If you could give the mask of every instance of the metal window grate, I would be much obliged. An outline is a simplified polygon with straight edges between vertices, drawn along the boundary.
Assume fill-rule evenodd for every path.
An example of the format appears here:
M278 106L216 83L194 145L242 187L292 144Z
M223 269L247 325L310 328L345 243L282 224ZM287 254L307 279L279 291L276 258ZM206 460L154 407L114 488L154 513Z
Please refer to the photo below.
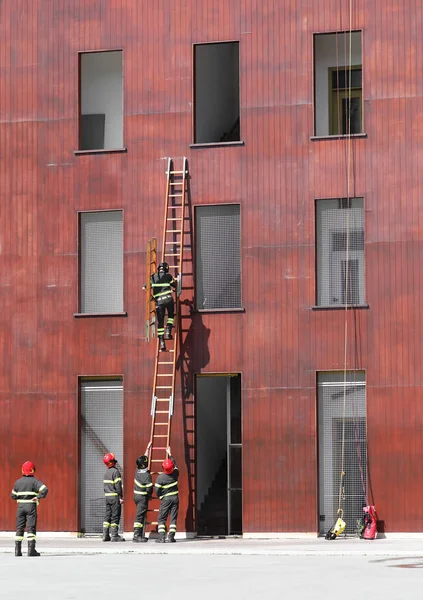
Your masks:
M319 479L320 533L325 534L334 523L337 517L342 461L342 441L344 429L344 482L345 498L340 506L344 511L344 520L347 524L346 533L353 534L356 527L356 521L363 515L362 508L365 504L367 480L366 400L365 374L361 371L348 371L344 387L344 372L324 372L318 373ZM344 392L345 394L345 415L344 412Z
M81 262L81 301L80 312L85 313L110 313L123 312L123 211L106 211L104 212L95 212L81 213L80 220Z
M240 205L214 205L212 206L196 207L195 213L196 219L196 308L201 309L222 309L241 308L241 268L240 245Z
M316 200L316 244L317 266L317 306L332 306L365 304L364 249L364 204L362 198L346 199Z
M81 475L80 479L81 517L81 530L87 533L101 533L105 507L103 481L106 468L102 460L105 452L114 452L118 461L118 466L123 478L123 387L121 378L114 380L82 380L80 386L81 412L80 416L81 428L80 436L81 444ZM123 511L120 526L121 531L123 526Z

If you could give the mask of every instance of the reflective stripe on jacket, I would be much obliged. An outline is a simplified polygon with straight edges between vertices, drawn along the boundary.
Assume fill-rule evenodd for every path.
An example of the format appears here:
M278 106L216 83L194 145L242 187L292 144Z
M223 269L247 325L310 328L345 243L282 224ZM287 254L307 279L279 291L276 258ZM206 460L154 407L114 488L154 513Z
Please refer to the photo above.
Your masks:
M176 462L172 456L168 457L173 461L174 467L174 471L170 474L162 473L158 475L155 485L157 497L160 499L171 496L176 496L179 492L178 485L179 471Z
M13 489L11 493L11 498L19 503L34 503L34 498L38 501L46 496L48 492L46 485L32 475L27 476L23 476L15 482Z
M117 497L122 498L123 496L122 479L119 470L114 466L110 466L107 470L104 476L104 481L103 479L104 487L104 493L105 497Z
M135 471L134 482L134 500L136 501L142 496L146 496L149 500L152 495L153 487L151 475L148 469L138 469Z
M151 288L153 299L157 301L166 297L172 297L172 288L176 288L176 281L170 273L166 273L160 276L156 272L151 278Z

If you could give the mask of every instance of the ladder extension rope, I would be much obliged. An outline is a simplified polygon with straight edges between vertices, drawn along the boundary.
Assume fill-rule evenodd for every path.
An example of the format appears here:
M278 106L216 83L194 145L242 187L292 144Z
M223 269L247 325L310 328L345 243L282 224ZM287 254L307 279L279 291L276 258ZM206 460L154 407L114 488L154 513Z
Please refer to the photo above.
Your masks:
M348 326L348 299L349 285L349 244L350 222L350 180L351 148L351 115L352 77L352 0L349 0L349 26L348 73L348 83L347 106L346 117L347 115L347 137L346 141L347 147L347 212L346 235L345 285L345 299L344 342L344 370L343 403L342 435L341 452L341 466L340 481L338 499L338 515L343 516L343 512L341 506L344 495L345 459L345 427L346 405L347 373Z

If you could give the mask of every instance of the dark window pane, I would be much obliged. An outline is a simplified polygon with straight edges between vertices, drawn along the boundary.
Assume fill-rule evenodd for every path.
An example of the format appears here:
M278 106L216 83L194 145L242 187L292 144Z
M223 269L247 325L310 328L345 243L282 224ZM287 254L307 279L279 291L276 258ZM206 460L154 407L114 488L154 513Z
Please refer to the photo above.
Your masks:
M230 447L230 477L229 488L234 489L238 489L242 488L242 447Z
M240 376L235 377L231 377L230 380L231 400L230 415L230 442L236 444L242 443L241 424L241 397Z
M230 491L231 512L230 525L230 534L242 534L242 491Z
M362 88L362 69L351 69L351 82L350 79L350 69L341 68L343 69L333 70L332 73L332 90L340 89L358 88Z

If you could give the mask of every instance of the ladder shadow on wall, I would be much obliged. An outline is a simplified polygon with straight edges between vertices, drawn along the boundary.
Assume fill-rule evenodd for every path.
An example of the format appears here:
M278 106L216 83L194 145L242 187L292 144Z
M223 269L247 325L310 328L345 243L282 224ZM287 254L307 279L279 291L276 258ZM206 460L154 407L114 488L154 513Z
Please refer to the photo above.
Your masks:
M192 208L190 188L190 178L188 178L187 187L187 199L185 215L184 240L184 256L183 275L184 281L182 292L178 305L180 324L178 328L179 342L179 354L176 366L180 374L183 417L184 455L188 476L188 488L189 494L187 512L185 518L185 531L195 531L196 508L195 499L195 479L196 475L195 454L195 409L194 386L194 373L198 373L210 362L209 343L210 329L204 326L201 313L194 313L194 303L195 259L193 243L193 229Z

